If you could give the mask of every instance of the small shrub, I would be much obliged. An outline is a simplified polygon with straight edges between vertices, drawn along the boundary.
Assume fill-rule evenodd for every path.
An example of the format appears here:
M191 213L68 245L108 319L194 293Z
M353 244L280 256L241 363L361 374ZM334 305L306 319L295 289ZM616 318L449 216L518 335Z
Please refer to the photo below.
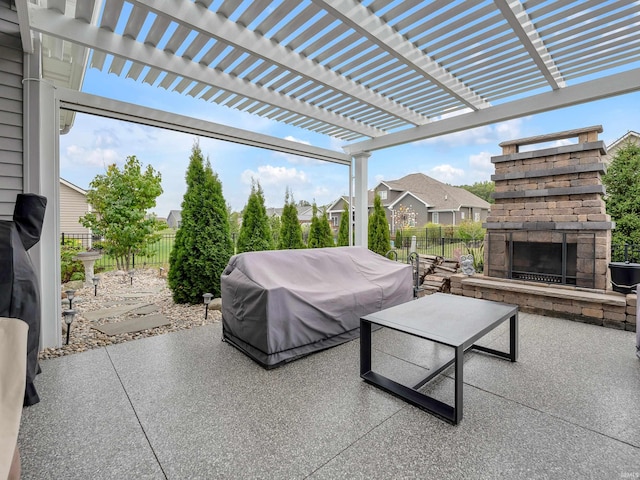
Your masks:
M83 272L74 272L71 276L70 280L73 281L84 281L85 277L84 279L85 276Z
M429 223L424 226L425 230L427 239L432 240L439 239L441 238L443 233L441 225L432 223Z
M72 239L67 239L61 246L61 283L65 283L74 280L84 280L84 268L82 262L78 260L72 260L76 255L84 250L80 241Z

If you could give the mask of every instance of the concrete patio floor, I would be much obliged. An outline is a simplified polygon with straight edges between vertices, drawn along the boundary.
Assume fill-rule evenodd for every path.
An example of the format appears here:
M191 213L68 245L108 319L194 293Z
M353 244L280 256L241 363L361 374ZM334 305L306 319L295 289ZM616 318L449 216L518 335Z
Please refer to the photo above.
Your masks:
M307 357L268 372L222 340L220 323L44 361L37 385L42 402L24 411L20 439L24 479L202 479L225 478L311 479L357 478L512 479L516 478L581 479L640 478L640 362L635 355L635 334L566 320L520 313L520 356L517 364L472 351L465 356L464 420L454 427L362 381L359 377L359 344L357 340ZM385 330L374 332L374 368L405 382L424 374L435 357L450 353L427 342ZM426 387L436 397L452 402L453 385L451 368ZM506 350L507 329L505 324L483 342Z

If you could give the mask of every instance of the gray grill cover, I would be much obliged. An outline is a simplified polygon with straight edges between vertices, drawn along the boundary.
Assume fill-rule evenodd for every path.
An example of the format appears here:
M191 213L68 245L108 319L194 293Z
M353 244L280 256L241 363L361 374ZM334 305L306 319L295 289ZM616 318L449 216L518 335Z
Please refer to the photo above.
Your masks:
M233 256L221 276L223 328L223 337L228 341L266 368L272 368L310 353L331 347L358 337L360 317L413 299L412 266L392 261L359 246L300 250L282 250L244 253Z

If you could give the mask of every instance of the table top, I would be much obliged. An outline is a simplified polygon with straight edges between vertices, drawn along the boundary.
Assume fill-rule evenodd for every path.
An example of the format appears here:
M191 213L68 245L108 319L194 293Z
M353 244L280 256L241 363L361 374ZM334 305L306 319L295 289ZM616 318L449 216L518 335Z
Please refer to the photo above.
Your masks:
M431 340L454 347L461 346L468 347L491 330L500 323L516 314L518 310L518 306L491 301L441 293L437 293L364 316L363 320Z

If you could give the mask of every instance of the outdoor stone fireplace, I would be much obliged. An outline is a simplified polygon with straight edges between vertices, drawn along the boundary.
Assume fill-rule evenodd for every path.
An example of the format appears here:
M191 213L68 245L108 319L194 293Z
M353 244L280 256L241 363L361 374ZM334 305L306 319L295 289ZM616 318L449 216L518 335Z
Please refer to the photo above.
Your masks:
M504 278L605 290L608 285L608 265L610 257L612 223L605 210L604 193L601 177L606 168L601 156L606 154L604 142L598 140L598 134L602 132L601 125L500 143L504 154L492 158L496 173L492 177L495 183L494 204L484 226L486 227L484 274L489 277ZM521 146L568 139L576 137L579 143L520 153Z

